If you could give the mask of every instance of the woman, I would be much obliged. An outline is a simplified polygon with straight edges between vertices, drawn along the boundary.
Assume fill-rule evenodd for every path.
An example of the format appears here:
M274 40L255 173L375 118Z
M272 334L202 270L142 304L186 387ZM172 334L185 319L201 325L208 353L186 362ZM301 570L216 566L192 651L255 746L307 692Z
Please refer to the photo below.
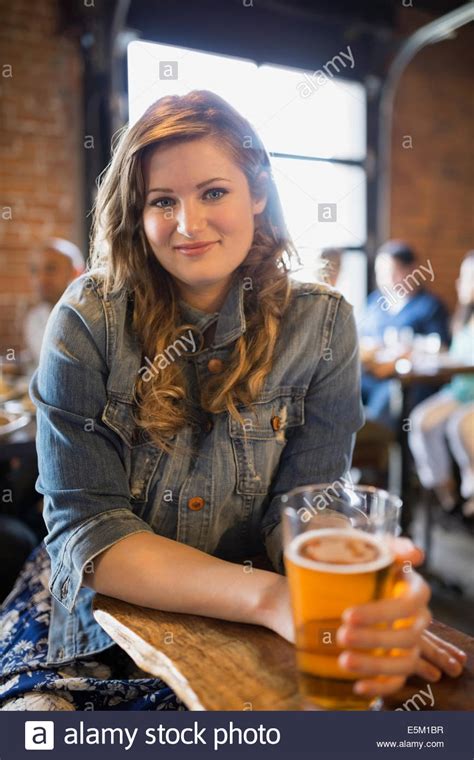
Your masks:
M331 482L349 471L354 434L362 426L357 344L351 309L339 293L321 285L291 285L287 265L296 252L287 234L266 151L250 124L218 96L204 90L158 100L122 138L98 194L91 272L71 285L51 318L32 392L38 411L39 486L44 494L48 560L42 549L30 561L6 605L7 630L4 658L3 698L7 709L28 709L32 699L47 698L53 709L84 709L85 702L97 709L158 709L177 706L163 683L136 671L92 618L91 601L95 591L149 607L264 625L292 641L293 633L287 585L283 572L278 495L305 482ZM424 632L429 619L427 585L410 569L403 596L353 609L339 633L343 665L360 673L359 693L388 693L400 687L411 671L435 681L443 670L458 675L465 655ZM404 656L375 658L361 651L379 646L404 648ZM411 617L403 631L379 631L373 624ZM266 552L274 571L248 568L253 557ZM419 551L400 542L400 558L419 563Z
M448 385L415 408L411 416L409 440L420 481L424 487L433 490L442 508L450 513L459 501L457 482L453 476L452 457L456 460L461 476L461 496L465 499L462 510L465 517L474 517L474 374L456 375ZM456 283L459 306L454 320L453 341L449 352L457 363L474 364L474 251L470 251L465 257L461 265L459 278Z

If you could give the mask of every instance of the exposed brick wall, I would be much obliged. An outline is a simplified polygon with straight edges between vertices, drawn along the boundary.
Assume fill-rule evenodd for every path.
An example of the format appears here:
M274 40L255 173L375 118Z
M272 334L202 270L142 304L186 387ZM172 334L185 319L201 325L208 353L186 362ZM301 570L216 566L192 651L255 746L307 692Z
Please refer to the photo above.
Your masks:
M65 237L83 247L82 168L82 76L80 54L73 42L57 34L57 9L55 0L0 0L0 120L2 125L0 135L0 355L8 348L19 348L22 343L21 326L23 313L30 299L28 258L33 246L51 235Z
M415 246L422 260L430 259L435 273L432 289L440 295L452 310L456 301L454 285L460 262L467 250L474 248L473 186L474 182L474 99L472 95L472 72L474 68L474 26L470 25L458 31L456 39L444 41L421 50L407 68L400 83L395 105L393 144L392 203L392 236L405 238ZM401 15L401 23L415 28L431 18L417 13L414 9L408 9ZM403 140L409 146L405 136L411 137L413 147L403 147Z

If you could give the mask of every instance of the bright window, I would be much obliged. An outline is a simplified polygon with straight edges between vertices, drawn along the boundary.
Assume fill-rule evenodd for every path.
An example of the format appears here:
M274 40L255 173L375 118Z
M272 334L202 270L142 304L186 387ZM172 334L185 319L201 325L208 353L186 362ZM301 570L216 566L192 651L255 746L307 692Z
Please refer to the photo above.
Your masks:
M281 67L264 65L258 71L260 96L259 100L262 123L258 128L268 150L273 152L327 158L363 160L366 154L365 135L365 124L366 104L364 88L360 84L339 79L328 79L324 84L318 85L309 72ZM314 80L316 89L311 89Z

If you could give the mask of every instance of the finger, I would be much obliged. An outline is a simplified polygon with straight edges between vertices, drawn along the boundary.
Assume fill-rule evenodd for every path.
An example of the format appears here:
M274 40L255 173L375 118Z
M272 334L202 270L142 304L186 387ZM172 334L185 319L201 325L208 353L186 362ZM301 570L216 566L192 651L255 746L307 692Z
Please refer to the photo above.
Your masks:
M342 668L361 675L384 675L407 676L413 673L419 654L419 648L413 648L406 653L395 656L378 656L368 655L353 651L346 651L340 654L338 658L338 664Z
M434 634L431 631L427 630L423 632L423 636L430 640L434 643L448 651L453 657L457 659L463 664L467 661L467 653L463 650L450 643Z
M432 639L428 637L422 636L420 644L420 652L423 658L449 675L453 677L457 677L462 673L463 665L460 661L452 656L449 651L445 649Z
M427 609L423 608L409 627L395 629L391 628L383 629L376 627L365 627L342 625L338 630L336 636L337 643L344 649L369 649L381 647L385 649L399 648L404 649L409 649L419 644L421 634L432 619Z
M417 566L423 563L425 558L425 554L421 548L414 545L410 539L405 537L395 537L391 539L392 550L394 553L396 562L411 562L412 565Z
M415 615L423 607L427 605L431 593L429 587L417 572L405 573L404 593L398 597L373 601L345 610L342 617L344 623L352 625L371 625L382 621L389 622Z
M439 681L442 676L442 671L426 660L422 657L419 657L415 666L414 674L415 674L428 681L429 682L435 682Z
M353 688L354 692L366 696L387 696L400 690L403 686L405 682L405 677L399 676L392 676L383 678L362 680L356 681Z

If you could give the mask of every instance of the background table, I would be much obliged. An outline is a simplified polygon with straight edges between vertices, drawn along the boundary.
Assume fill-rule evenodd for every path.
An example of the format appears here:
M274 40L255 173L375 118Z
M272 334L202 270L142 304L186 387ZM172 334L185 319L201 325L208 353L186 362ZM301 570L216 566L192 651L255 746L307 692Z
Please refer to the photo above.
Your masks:
M36 455L36 420L33 416L29 423L23 427L9 435L0 437L0 462L7 462L16 457L30 457Z
M192 615L163 612L133 605L98 594L94 600L94 617L116 643L120 645L143 671L165 681L190 710L301 710L298 694L294 647L278 635L263 627L229 622ZM431 685L435 710L474 710L474 639L436 621L430 628L433 632L467 651L468 659L466 669L460 678L443 677L440 682ZM412 677L400 692L386 700L386 709L396 709L428 685L421 679Z

